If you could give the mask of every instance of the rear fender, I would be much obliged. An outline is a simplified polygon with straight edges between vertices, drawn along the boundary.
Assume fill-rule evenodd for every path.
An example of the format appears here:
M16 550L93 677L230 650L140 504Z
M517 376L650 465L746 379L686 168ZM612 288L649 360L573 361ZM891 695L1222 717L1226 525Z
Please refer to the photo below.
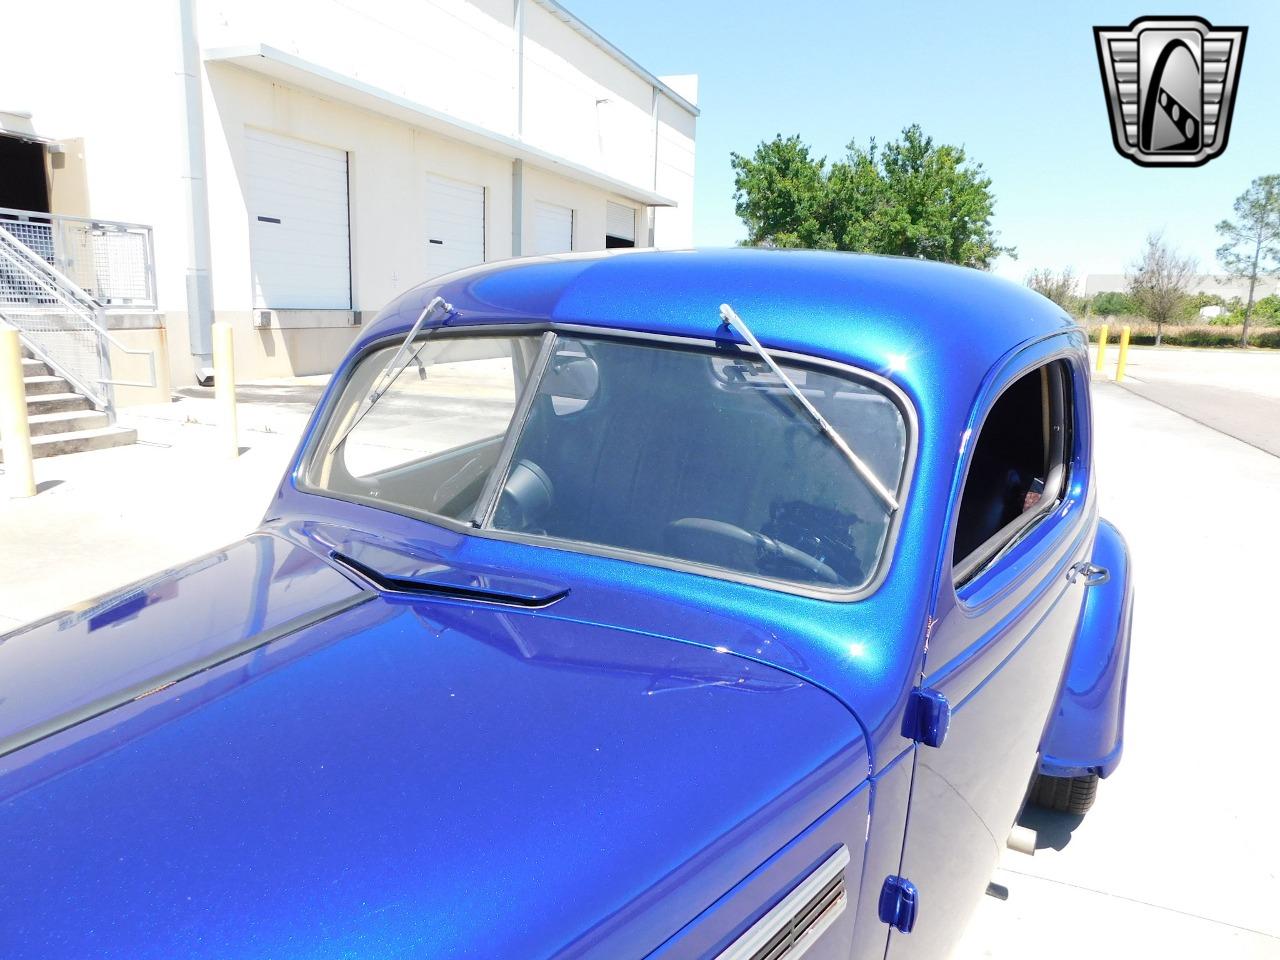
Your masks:
M1128 548L1120 532L1105 519L1099 525L1091 562L1109 572L1108 582L1089 587L1058 702L1051 716L1041 750L1040 772L1049 776L1070 777L1096 773L1105 778L1118 766L1123 746L1123 729L1133 601L1132 574Z

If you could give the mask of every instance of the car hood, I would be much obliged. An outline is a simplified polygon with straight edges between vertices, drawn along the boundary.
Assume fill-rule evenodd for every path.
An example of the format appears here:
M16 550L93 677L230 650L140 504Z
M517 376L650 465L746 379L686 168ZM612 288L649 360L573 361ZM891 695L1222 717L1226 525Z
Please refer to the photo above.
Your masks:
M641 956L657 947L865 779L868 759L857 721L834 698L788 674L730 653L557 617L554 612L436 598L401 599L364 590L313 555L261 534L197 564L3 639L0 654L0 734L14 747L0 759L0 950L4 957L460 957ZM37 647L52 650L79 680L54 683ZM22 690L29 684L44 689L44 716Z

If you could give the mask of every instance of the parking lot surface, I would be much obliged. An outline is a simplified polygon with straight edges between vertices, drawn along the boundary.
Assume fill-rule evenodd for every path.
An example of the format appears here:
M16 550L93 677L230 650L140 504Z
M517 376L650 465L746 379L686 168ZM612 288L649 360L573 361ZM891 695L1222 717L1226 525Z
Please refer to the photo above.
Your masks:
M1112 384L1095 384L1096 457L1103 514L1117 523L1132 547L1137 591L1129 678L1124 759L1115 775L1100 785L1096 806L1083 820L1031 810L1022 821L1039 831L1042 848L1032 857L1007 851L994 880L1010 890L1007 902L985 897L956 958L1199 957L1280 959L1280 832L1274 802L1279 782L1274 747L1249 731L1271 728L1274 709L1271 694L1251 695L1280 669L1280 633L1275 626L1275 544L1280 541L1280 512L1269 506L1280 492L1280 459Z
M1170 348L1132 348L1129 353L1128 372L1122 384L1129 391L1276 456L1280 456L1280 350L1235 351ZM1117 351L1113 344L1109 352L1108 372L1114 371Z

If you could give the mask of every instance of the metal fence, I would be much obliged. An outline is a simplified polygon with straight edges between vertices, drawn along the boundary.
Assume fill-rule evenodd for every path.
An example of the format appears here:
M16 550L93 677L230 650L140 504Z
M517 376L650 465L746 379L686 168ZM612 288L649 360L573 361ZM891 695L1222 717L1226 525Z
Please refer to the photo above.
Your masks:
M0 226L68 278L102 306L153 309L156 305L154 252L151 227L144 225L0 208Z
M99 407L113 414L112 384L151 387L156 385L155 355L150 351L131 348L114 339L106 327L104 306L46 260L41 253L15 236L8 224L0 219L0 318L16 327L30 351ZM128 355L147 356L149 365L149 382L130 382L111 378L111 350Z

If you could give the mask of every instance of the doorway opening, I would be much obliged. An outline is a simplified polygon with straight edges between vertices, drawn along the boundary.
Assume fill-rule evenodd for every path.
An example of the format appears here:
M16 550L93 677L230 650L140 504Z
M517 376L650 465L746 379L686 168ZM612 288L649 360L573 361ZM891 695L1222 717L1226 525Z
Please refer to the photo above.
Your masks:
M45 157L45 145L41 142L13 136L0 135L0 207L42 213L50 212L50 199Z

